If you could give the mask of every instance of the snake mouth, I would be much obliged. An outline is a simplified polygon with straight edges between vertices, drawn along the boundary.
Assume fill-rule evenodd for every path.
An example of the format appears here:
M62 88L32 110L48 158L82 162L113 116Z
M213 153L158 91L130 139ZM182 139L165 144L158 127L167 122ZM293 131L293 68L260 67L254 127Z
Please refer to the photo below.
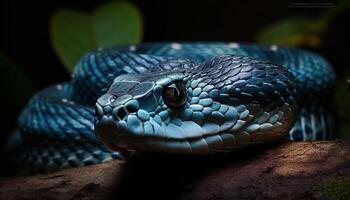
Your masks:
M215 152L225 151L239 146L236 141L236 137L231 133L225 133L221 127L214 123L207 123L200 125L192 121L184 121L178 118L165 123L166 119L162 119L159 115L151 115L146 117L140 114L136 111L132 112L123 106L119 108L115 115L112 114L115 109L101 106L96 104L97 112L95 128L97 134L103 143L112 150L119 150L123 149L132 150L183 154L205 154ZM233 121L225 126L231 127L234 125ZM241 124L237 122L237 130Z
M105 130L99 132L100 140L109 148L116 151L125 150L130 151L130 150L150 152L156 152L176 154L205 154L223 152L231 151L234 149L250 145L254 145L264 143L267 141L277 141L287 137L288 132L279 132L282 134L271 133L267 132L261 133L248 134L247 132L230 133L226 132L221 132L210 135L203 135L198 137L181 139L157 137L148 135L149 136L138 136L133 134L121 133L120 129L116 126L104 127Z
M124 121L116 121L111 117L104 116L96 125L96 131L102 142L109 148L116 151L123 150L131 150L153 152L157 152L177 154L204 154L229 151L238 148L249 145L263 143L267 141L276 141L286 137L288 133L281 130L285 127L275 127L275 131L271 132L267 131L261 132L255 132L251 134L245 131L241 130L234 132L225 131L203 132L199 133L193 127L192 131L186 131L187 136L181 135L181 133L177 133L177 137L168 137L165 126L164 129L163 135L152 133L142 133L133 131L125 125L128 123ZM244 124L234 127L239 130Z
M120 150L120 149L141 151L156 152L168 153L177 154L205 154L218 152L222 152L227 151L239 147L236 143L235 139L233 135L228 133L222 133L208 136L204 136L196 138L184 139L170 139L155 137L148 136L148 137L139 138L132 136L122 136L120 135L112 137L107 137L108 142L106 143L108 147L114 150ZM102 141L106 141L103 138Z
M169 118L169 114L165 119L162 114L145 116L139 114L140 109L133 111L123 107L119 108L117 112L112 112L113 108L103 108L97 104L95 131L105 145L111 149L117 151L122 149L142 151L158 152L182 154L204 154L227 151L244 146L272 141L275 141L287 138L289 128L293 123L292 117L283 117L283 112L279 111L289 109L289 105L283 109L279 108L270 114L264 113L254 119L247 109L229 107L223 115L217 114L218 118L208 118L212 120L202 122L200 125L192 120L182 120L185 118ZM214 119L217 121L222 118L226 120L221 123L213 123ZM112 113L119 113L117 116ZM293 114L286 111L286 113Z

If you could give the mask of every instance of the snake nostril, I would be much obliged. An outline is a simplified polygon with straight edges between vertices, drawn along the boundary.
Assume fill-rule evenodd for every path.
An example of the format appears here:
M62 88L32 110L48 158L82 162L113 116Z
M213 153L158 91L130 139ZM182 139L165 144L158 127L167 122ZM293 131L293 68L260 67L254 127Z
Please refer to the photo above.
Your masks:
M126 110L131 113L136 112L139 108L139 104L137 100L131 100L129 101L125 104L125 106Z
M114 114L115 118L119 119L118 118L121 120L125 118L125 117L128 113L125 107L123 106L118 107L113 109L113 116Z
M106 115L111 115L112 114L112 110L111 106L107 105L109 106L104 106L103 109L103 113Z

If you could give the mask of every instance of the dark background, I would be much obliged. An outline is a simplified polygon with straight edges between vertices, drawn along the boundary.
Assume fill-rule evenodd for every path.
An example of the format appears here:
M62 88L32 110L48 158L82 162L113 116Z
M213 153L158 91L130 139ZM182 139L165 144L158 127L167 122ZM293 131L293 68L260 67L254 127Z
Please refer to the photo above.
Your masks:
M309 2L307 1L255 1L249 0L241 1L223 0L217 1L213 0L207 1L156 1L134 0L132 2L138 7L143 17L143 42L160 41L220 41L255 42L258 31L270 23L290 16L299 15L315 17L331 8L291 8L287 6L292 2ZM87 11L92 10L105 1L80 0L23 1L17 0L2 0L1 5L1 35L0 52L3 54L32 80L36 90L51 84L68 80L70 76L56 55L51 45L49 32L50 18L55 10L62 8L72 8ZM323 45L315 50L327 58L340 74L349 67L348 61L350 41L349 13L344 13L332 21L330 31L326 33ZM6 118L6 126L1 130L1 134L9 132L15 128L16 120L18 114L25 104L14 109L11 108L11 102L6 102L6 97L2 97L1 106L13 109L2 114L2 118ZM320 2L330 2L337 6L337 1L316 1ZM20 97L22 91L16 91Z
M255 42L257 31L268 24L285 17L299 14L317 17L321 13L330 8L289 8L288 3L294 1L254 1L250 0L242 1L223 0L219 1L152 1L132 0L142 13L144 20L143 28L144 32L143 41L192 41L196 40L215 41ZM87 11L92 10L104 1L78 0L73 1L65 0L37 1L6 0L1 3L1 13L2 17L1 24L1 52L3 52L33 80L37 88L41 88L50 84L69 79L69 75L62 66L50 43L49 26L50 18L54 11L61 8L68 7ZM349 40L349 26L345 25L346 18L343 23L338 26L337 36ZM342 46L345 41L339 43L339 38L327 45Z

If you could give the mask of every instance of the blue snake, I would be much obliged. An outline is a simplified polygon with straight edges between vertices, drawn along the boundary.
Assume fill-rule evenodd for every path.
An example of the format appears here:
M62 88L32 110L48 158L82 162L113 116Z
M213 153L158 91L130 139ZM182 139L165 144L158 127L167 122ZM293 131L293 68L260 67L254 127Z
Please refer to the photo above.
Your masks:
M326 140L334 138L334 120L327 103L335 81L335 74L329 63L319 55L306 50L276 46L265 46L250 44L214 42L213 43L200 42L196 43L149 43L137 45L129 45L98 49L83 56L76 65L71 81L51 86L37 93L30 101L20 116L18 122L23 144L21 144L23 161L33 170L52 170L72 166L79 166L105 162L123 157L122 151L145 151L184 154L204 154L230 151L236 148L254 144L278 141L287 139L295 141Z

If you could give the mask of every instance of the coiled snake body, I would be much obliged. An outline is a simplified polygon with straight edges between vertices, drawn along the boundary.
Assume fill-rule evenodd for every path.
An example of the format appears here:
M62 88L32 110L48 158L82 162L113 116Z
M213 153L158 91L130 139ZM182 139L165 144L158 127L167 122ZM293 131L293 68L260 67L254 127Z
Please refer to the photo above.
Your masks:
M105 162L122 156L115 150L124 149L189 154L202 154L225 151L246 145L281 140L289 137L290 140L320 140L333 138L334 122L325 105L326 99L335 80L335 74L330 65L321 57L309 51L275 46L262 46L249 44L227 43L151 43L100 49L86 54L76 66L72 81L47 88L35 95L19 118L19 126L23 141L23 159L34 169L55 169L70 166L77 166Z

